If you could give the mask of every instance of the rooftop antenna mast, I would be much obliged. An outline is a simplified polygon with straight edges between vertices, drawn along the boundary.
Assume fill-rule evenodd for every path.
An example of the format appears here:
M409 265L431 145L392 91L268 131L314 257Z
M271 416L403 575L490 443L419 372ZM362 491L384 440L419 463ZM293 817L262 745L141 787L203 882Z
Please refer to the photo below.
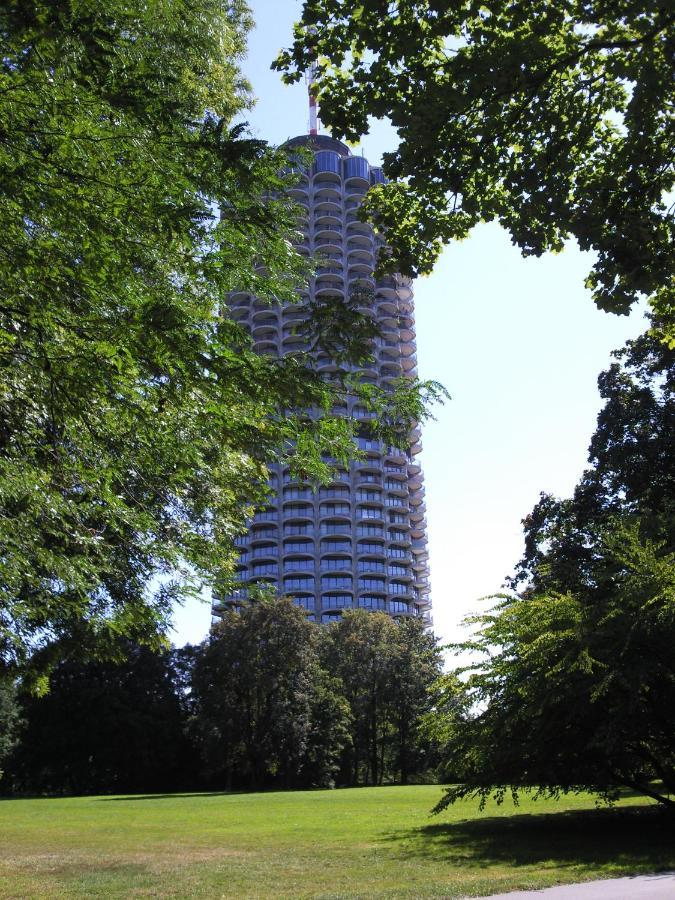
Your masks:
M308 87L309 103L309 132L310 136L317 136L318 132L318 111L316 95L316 78L318 69L316 61L316 56L314 55L306 75L306 82ZM315 28L312 33L316 33Z

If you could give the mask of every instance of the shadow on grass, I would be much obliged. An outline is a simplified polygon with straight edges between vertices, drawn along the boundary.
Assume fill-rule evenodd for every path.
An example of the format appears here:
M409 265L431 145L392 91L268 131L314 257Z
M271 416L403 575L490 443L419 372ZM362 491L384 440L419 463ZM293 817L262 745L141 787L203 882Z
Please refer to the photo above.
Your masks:
M132 794L121 796L100 797L96 798L99 802L121 802L147 800L178 799L190 799L202 797L208 797L231 796L234 792L222 791L210 791L212 792L176 793L150 794Z
M399 844L398 855L409 858L442 860L455 865L482 868L497 864L513 866L534 866L548 863L560 867L572 866L596 870L604 865L628 873L661 871L675 869L675 816L653 807L569 811L547 814L518 814L501 817L487 817L448 823L431 824L405 832L392 833L384 838L387 842Z

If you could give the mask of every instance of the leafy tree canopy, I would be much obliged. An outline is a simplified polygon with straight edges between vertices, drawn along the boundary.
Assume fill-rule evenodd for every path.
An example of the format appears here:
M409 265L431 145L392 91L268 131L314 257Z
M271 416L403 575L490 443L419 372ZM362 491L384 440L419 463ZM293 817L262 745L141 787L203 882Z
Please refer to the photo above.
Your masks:
M675 669L672 662L675 637L675 555L648 541L639 541L636 528L617 524L605 533L601 559L612 579L612 590L595 599L582 590L536 594L526 598L507 598L493 610L468 620L478 633L460 649L478 654L465 682L447 684L437 706L445 719L445 773L457 786L449 789L438 808L467 796L504 798L505 794L532 791L553 796L570 791L591 790L612 801L621 787L629 787L675 809L671 796L675 791Z
M643 793L674 809L675 775L675 592L673 440L675 436L673 393L673 353L651 335L630 342L599 380L605 401L590 448L590 463L572 498L562 501L545 495L526 522L526 553L513 582L524 586L520 596L506 597L495 609L468 620L476 634L459 649L475 654L476 662L441 683L436 709L427 726L446 746L444 768L449 779L462 784L449 790L440 807L468 795L502 798L508 791L539 790L544 793L590 789L611 800L622 785Z
M345 611L341 619L323 632L321 654L325 667L339 679L351 712L351 741L343 757L342 781L353 784L376 784L399 777L405 784L410 775L425 769L425 743L420 739L419 724L429 705L429 688L439 676L442 662L437 640L421 618L394 619L385 613L357 609Z
M368 131L368 116L391 119L401 140L396 152L385 155L385 172L395 181L370 193L364 207L386 227L395 262L406 272L429 272L444 242L465 237L477 222L498 220L526 256L561 249L567 237L575 237L582 249L595 251L598 257L586 282L600 308L624 315L640 295L649 297L665 336L675 344L674 223L668 194L675 182L673 147L674 12L659 0L610 4L597 0L483 0L463 3L430 0L306 0L291 50L282 52L275 64L293 82L316 60L322 120L339 137L356 140Z
M203 644L194 669L194 727L199 739L207 769L216 784L259 787L269 782L286 787L332 786L341 752L349 740L348 730L349 710L339 691L339 684L320 666L317 652L318 628L308 620L305 612L286 598L276 599L262 595L260 599L246 604L238 611L228 611L215 627L209 640Z
M589 448L589 467L583 474L571 498L559 499L545 493L525 521L525 553L511 582L512 587L522 586L528 592L581 590L602 594L612 583L607 581L603 553L599 551L605 529L619 516L630 517L639 523L640 537L662 544L667 551L675 550L675 460L672 450L675 440L675 353L650 334L645 334L614 353L616 360L598 379L599 392L604 401Z
M7 666L31 664L37 672L76 649L115 655L119 636L157 644L175 598L204 582L216 586L229 576L233 555L231 539L267 493L265 460L284 459L312 478L327 475L321 452L341 459L354 452L350 424L329 415L344 384L323 382L302 356L280 360L254 354L249 337L224 314L226 296L236 287L269 302L295 299L308 270L293 246L298 212L283 193L293 175L288 159L232 124L251 100L238 68L250 22L242 0L122 2L11 0L0 8L0 234L0 660ZM423 409L410 393L398 406L415 420ZM349 345L352 358L364 351Z

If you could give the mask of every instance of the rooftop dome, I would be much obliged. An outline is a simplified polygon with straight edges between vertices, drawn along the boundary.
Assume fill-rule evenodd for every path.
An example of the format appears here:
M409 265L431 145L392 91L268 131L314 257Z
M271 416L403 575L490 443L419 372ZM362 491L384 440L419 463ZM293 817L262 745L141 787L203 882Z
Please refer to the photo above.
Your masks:
M308 146L315 151L324 150L331 150L337 152L344 157L348 157L352 155L350 150L347 145L327 135L313 135L306 134L294 137L286 141L281 148L286 149L301 146Z

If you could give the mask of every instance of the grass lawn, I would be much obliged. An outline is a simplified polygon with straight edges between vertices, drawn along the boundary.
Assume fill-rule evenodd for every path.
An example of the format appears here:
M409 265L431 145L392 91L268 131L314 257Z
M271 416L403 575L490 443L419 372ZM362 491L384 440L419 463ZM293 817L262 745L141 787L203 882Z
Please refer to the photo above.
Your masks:
M516 811L509 802L478 813L476 803L461 803L435 818L428 813L442 792L434 786L236 795L207 794L11 800L0 801L0 898L105 897L227 897L248 898L461 897L675 868L675 832L655 807L630 797L615 811L597 810L591 797L570 797L557 803L524 801Z

